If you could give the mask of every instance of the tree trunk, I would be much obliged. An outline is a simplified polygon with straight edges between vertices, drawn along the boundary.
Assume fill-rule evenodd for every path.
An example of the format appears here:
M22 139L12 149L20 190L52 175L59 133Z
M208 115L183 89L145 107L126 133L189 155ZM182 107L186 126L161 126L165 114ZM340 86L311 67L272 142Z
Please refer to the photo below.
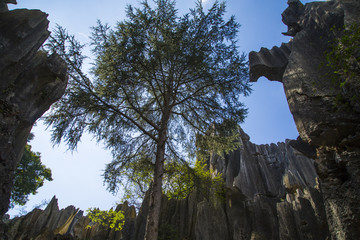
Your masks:
M163 140L157 147L156 159L155 166L153 184L151 189L149 206L149 210L147 218L146 230L145 235L145 240L158 240L158 232L160 217L161 204L162 194L162 181L164 170L165 143L167 141Z
M164 171L165 149L167 138L168 121L170 120L171 109L167 103L169 102L167 98L165 98L165 111L162 117L161 122L157 144L156 157L154 173L153 184L151 189L149 205L149 210L148 214L145 235L145 240L157 240L159 227L161 206L162 192L162 183Z

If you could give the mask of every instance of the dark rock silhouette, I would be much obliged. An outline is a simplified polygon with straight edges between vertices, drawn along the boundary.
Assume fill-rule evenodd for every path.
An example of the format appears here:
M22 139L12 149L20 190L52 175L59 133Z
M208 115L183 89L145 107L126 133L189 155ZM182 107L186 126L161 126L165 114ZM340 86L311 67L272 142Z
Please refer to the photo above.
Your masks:
M38 50L49 35L47 15L39 10L32 10L21 9L17 10L0 12L0 126L1 128L0 135L0 215L1 219L8 209L9 202L13 181L13 174L16 167L21 158L27 139L29 133L34 123L45 111L49 109L50 105L62 96L65 90L67 84L66 67L65 63L56 55L47 56L47 53ZM4 226L0 221L0 240L4 233ZM12 3L16 3L16 1L1 1L0 4Z
M0 0L0 14L1 12L5 12L9 11L7 4L11 3L12 4L17 4L16 0Z
M255 82L259 77L264 76L270 80L282 82L282 78L286 67L288 63L288 58L291 51L291 43L284 43L279 47L275 46L270 50L265 48L261 48L260 52L256 54L249 54L249 60L252 64L251 66L252 70L250 73L250 81Z
M323 65L326 61L325 52L329 50L330 45L336 38L340 37L341 32L331 30L335 28L340 29L353 23L360 23L360 2L356 0L343 0L309 3L304 6L297 0L288 1L289 7L283 12L283 20L289 29L286 35L294 36L290 43L290 52L287 56L287 65L283 55L280 59L277 55L271 54L263 60L263 52L270 52L266 49L262 49L258 52L251 52L249 56L251 76L255 76L251 80L256 81L258 77L263 76L268 77L268 73L278 71L277 64L280 60L285 65L282 76L278 76L277 79L269 78L271 80L277 80L282 82L291 112L293 116L300 135L300 141L308 143L317 150L316 167L321 181L332 239L360 239L360 148L360 104L354 105L351 111L342 108L336 101L336 97L341 93L345 99L349 99L360 92L359 84L353 84L345 95L341 88L334 86L326 75L330 70Z

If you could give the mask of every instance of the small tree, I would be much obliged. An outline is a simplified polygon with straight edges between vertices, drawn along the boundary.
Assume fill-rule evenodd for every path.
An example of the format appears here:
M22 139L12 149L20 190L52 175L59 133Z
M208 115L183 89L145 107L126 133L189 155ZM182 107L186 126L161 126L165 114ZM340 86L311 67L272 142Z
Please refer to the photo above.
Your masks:
M153 167L153 175L145 239L157 239L165 163L173 161L186 162L195 158L195 140L197 135L201 134L209 140L203 142L218 146L234 146L234 132L228 136L220 137L215 133L214 125L220 124L225 120L229 120L231 128L243 121L246 111L239 99L240 95L247 95L250 91L246 58L244 54L240 54L236 45L239 25L233 16L226 22L223 18L225 11L225 3L216 3L205 13L200 0L191 12L179 17L173 0L154 0L155 8L151 7L147 1L141 2L141 8L127 7L127 20L119 22L114 30L100 22L93 28L92 43L95 60L91 79L81 71L84 57L81 53L82 45L60 27L54 33L47 45L48 49L58 52L68 64L70 80L65 96L58 102L52 106L52 110L46 118L46 123L53 126L53 142L58 143L63 139L71 149L75 148L85 130L94 135L98 141L104 141L107 147L112 150L114 159L105 172L105 178L115 181L122 179L116 176L134 162L143 162Z
M37 189L43 186L45 180L52 181L52 177L51 170L42 164L41 160L40 153L31 151L31 145L27 144L24 151L22 158L15 171L14 185L12 191L10 201L10 208L12 208L16 205L25 205L28 200L29 194L37 194ZM33 134L30 134L28 138L28 142L32 140L34 136Z
M122 211L117 212L112 209L111 209L107 211L100 210L97 208L89 208L87 211L87 217L91 220L91 224L92 223L98 224L103 227L113 229L116 231L121 231L125 223L125 217ZM87 228L85 229L89 229L93 226L89 225L85 227Z

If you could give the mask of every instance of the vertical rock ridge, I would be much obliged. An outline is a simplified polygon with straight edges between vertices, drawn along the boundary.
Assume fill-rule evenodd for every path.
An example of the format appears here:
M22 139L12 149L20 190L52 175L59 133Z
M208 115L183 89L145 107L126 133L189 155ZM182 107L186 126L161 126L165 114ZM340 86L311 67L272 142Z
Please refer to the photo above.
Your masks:
M51 104L60 98L64 93L67 83L66 67L65 62L61 60L59 56L55 55L49 56L44 52L38 50L49 35L47 15L39 10L32 10L22 9L9 11L3 7L9 2L16 3L16 1L6 1L0 0L0 7L0 122L0 185L0 213L1 221L3 215L7 212L13 181L13 176L15 168L20 160L31 129L36 120L49 108ZM4 238L5 232L4 226L0 220L0 239Z
M342 29L355 23L360 25L360 2L356 0L341 0L321 2L311 2L302 7L299 0L288 1L289 6L283 13L284 23L288 25L289 31L293 37L291 51L288 57L288 62L282 76L277 78L282 80L289 107L299 132L300 138L291 144L307 155L316 155L315 159L316 169L321 182L326 208L327 218L330 228L332 239L360 239L360 173L360 104L353 104L351 111L344 110L336 100L340 94L345 99L350 99L360 92L359 86L356 79L350 81L351 85L346 93L342 88L335 86L326 75L330 71L335 71L325 67L326 60L325 52L329 50L332 42L341 37L341 31L334 31L333 28ZM262 76L275 69L271 63L264 63L262 67L250 68L250 75L255 76ZM262 61L252 59L263 58L263 48L259 53L251 52L250 66L256 65ZM262 70L270 66L271 70ZM275 58L274 65L278 62Z
M177 234L175 239L199 239L216 240L257 239L326 239L329 235L323 202L313 161L291 147L288 140L284 143L265 145L257 145L250 142L248 136L242 132L241 147L224 158L214 156L210 161L211 168L224 176L226 187L226 193L223 199L218 199L214 196L207 200L200 196L195 192L187 199L188 207L194 217L187 222L188 227L186 232L178 223L184 220L181 212L175 211L171 204L182 206L182 201L163 199L163 204L161 224L167 226L171 226ZM142 214L146 213L146 199L137 218L146 219ZM133 240L141 240L143 235L139 234ZM137 229L146 222L137 222Z

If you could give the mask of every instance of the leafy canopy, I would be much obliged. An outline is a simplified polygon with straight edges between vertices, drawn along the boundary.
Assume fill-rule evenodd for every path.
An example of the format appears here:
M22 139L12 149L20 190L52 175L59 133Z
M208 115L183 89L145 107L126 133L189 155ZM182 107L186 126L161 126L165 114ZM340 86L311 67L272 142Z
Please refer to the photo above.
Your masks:
M29 194L37 194L37 189L44 185L45 180L52 181L52 177L51 170L42 164L41 160L40 153L31 151L31 145L26 144L24 152L20 162L17 167L15 171L14 185L12 191L10 201L10 207L12 208L16 205L25 205L28 200ZM32 140L34 136L31 132L28 138L28 142Z
M140 8L127 7L127 19L120 22L113 28L100 22L92 29L91 45L94 57L93 67L89 76L81 71L85 57L81 52L84 46L60 27L56 29L47 44L47 50L58 53L68 63L70 80L64 97L52 106L52 110L46 117L46 123L53 126L52 140L57 144L63 139L71 149L75 149L85 130L95 136L97 141L102 141L113 154L113 161L107 165L104 176L111 191L116 191L120 182L129 181L149 184L151 178L145 177L146 173L153 171L156 160L170 167L171 163L184 164L195 159L196 153L196 137L202 135L204 147L216 146L229 148L234 148L233 138L237 134L236 126L245 119L246 110L238 97L250 94L246 56L238 51L237 36L239 25L233 16L228 20L224 21L225 3L216 2L206 13L200 1L188 14L178 16L174 0L155 0L155 9L146 1L142 2ZM215 134L214 126L222 124L224 120L228 121L229 136L221 137ZM164 155L159 157L159 149L164 146Z

